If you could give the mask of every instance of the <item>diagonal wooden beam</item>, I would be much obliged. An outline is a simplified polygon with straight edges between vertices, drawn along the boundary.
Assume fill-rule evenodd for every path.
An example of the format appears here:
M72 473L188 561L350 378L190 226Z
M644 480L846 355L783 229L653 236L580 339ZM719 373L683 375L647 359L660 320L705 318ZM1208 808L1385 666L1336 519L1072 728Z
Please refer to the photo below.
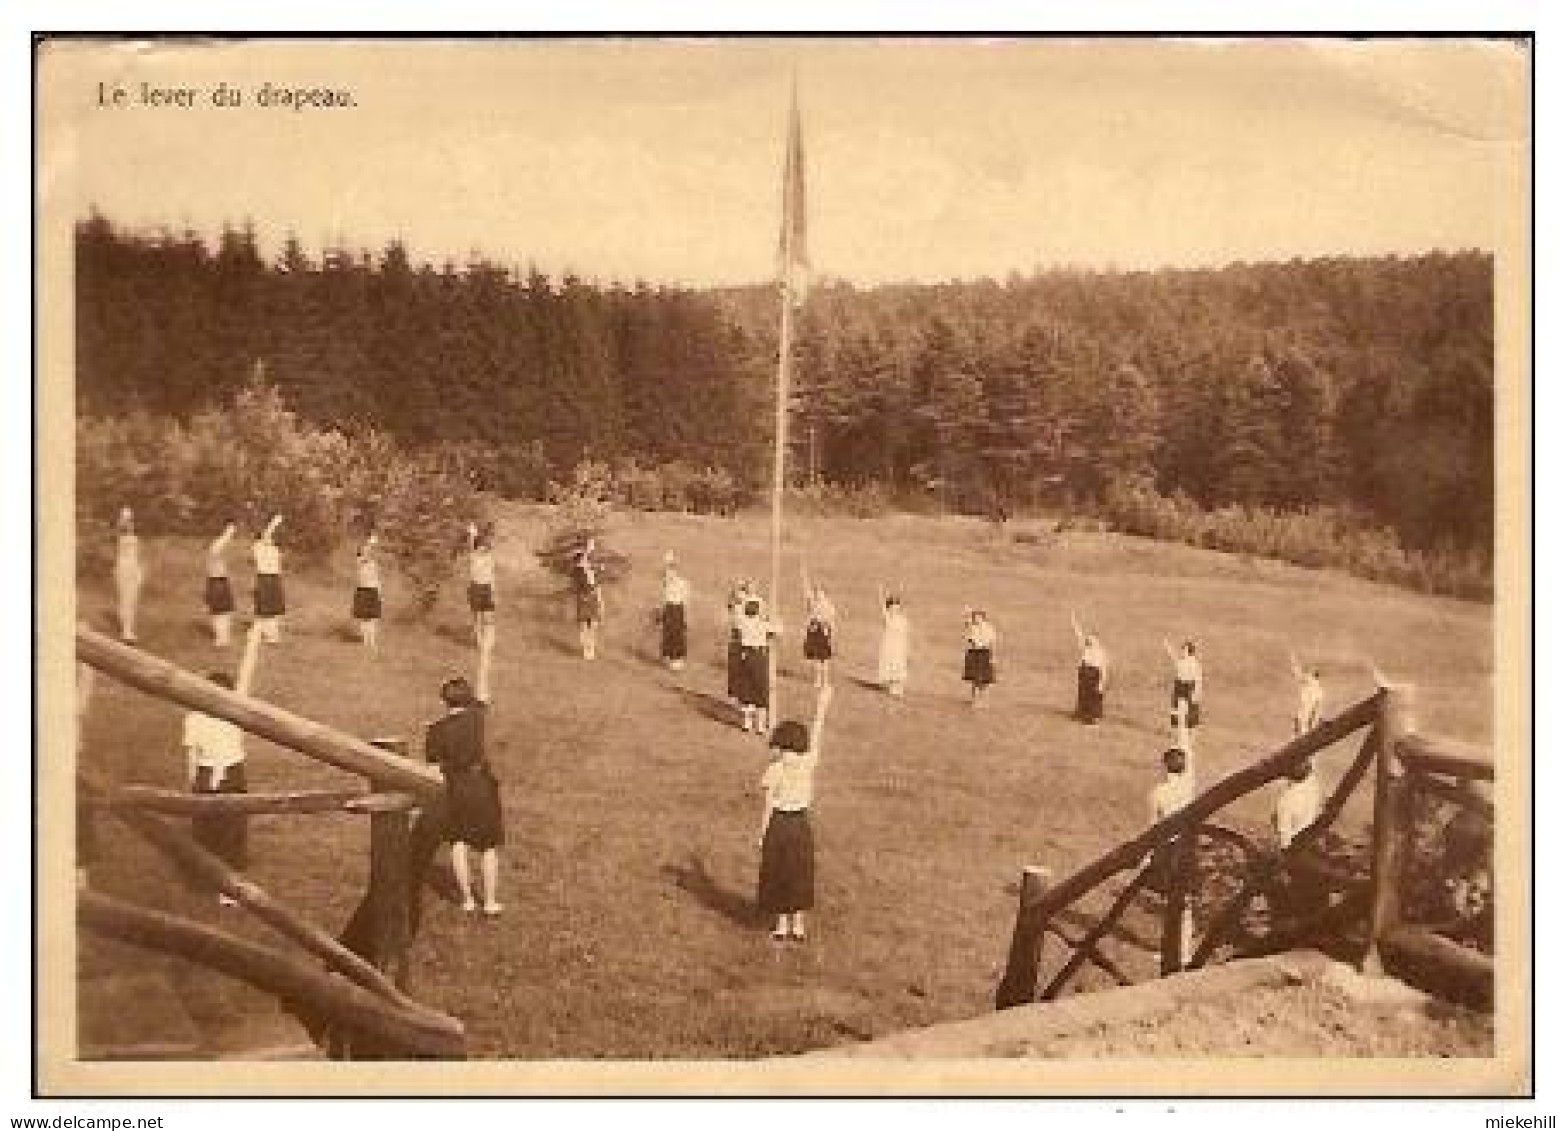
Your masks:
M116 940L178 956L236 978L289 1002L303 1002L352 1032L363 1033L409 1057L462 1058L465 1054L465 1034L460 1022L425 1008L416 1012L396 1006L343 979L296 958L207 925L148 909L88 889L77 894L77 916L80 926Z
M151 654L114 640L83 625L76 630L77 659L121 682L184 707L230 721L247 731L346 771L366 777L380 788L406 791L428 801L441 796L444 784L437 769L387 752L342 731L312 721L264 701L239 694Z
M1089 956L1089 952L1113 927L1137 893L1145 885L1151 873L1154 864L1148 863L1120 894L1105 914L1086 935L1067 962L1051 981L1040 996L1044 1000L1053 1000L1069 982Z

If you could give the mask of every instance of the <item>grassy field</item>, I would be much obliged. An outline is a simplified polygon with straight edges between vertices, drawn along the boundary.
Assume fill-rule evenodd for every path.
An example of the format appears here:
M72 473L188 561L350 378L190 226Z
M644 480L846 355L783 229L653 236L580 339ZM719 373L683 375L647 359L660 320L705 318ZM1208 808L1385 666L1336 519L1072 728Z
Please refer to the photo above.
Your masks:
M566 605L530 557L544 530L538 511L516 508L500 521L500 616L491 751L508 807L504 918L483 922L432 896L415 954L416 993L466 1020L476 1055L520 1058L741 1057L798 1051L989 1010L1010 933L1019 868L1037 862L1065 873L1141 827L1163 744L1169 666L1159 640L1199 639L1208 680L1197 767L1204 784L1272 749L1290 734L1289 647L1323 668L1329 712L1371 691L1366 661L1418 684L1421 729L1473 742L1491 741L1492 610L1338 576L1102 534L1001 538L980 522L907 517L792 521L787 564L784 714L808 710L809 689L799 652L798 559L804 553L843 613L835 700L818 787L819 908L809 946L775 949L751 912L764 747L731 723L723 699L721 596L735 575L767 576L766 519L623 515L608 540L636 563L631 580L609 595L608 647L592 664L577 657ZM256 693L362 736L417 733L439 710L439 681L473 665L459 578L429 624L404 620L394 578L381 655L369 657L353 639L347 615L352 576L346 557L331 571L291 577L286 642L265 652ZM368 827L351 817L257 819L252 832L256 879L334 930L346 919L366 882ZM86 761L117 780L180 783L179 712L101 680L86 734ZM151 543L143 646L201 671L215 663L200 605L202 555L195 543ZM694 585L692 665L677 677L657 666L651 613L662 551L675 550ZM95 883L238 928L244 918L188 894L148 857L115 837ZM903 593L914 626L910 697L894 703L874 689L878 581ZM1069 721L1075 662L1071 610L1103 636L1113 663L1107 722L1089 730ZM960 678L963 611L984 606L1000 629L998 686L987 711L970 711ZM253 739L249 745L252 789L351 784L344 775ZM110 626L107 585L82 593L84 616ZM1265 824L1270 793L1237 810L1238 823ZM1323 764L1329 782L1346 760L1346 749Z

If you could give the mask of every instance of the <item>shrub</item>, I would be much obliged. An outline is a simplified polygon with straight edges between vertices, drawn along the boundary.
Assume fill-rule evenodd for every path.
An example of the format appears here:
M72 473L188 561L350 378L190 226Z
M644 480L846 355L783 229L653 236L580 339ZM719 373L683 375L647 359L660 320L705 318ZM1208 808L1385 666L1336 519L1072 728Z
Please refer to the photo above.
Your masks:
M1309 567L1338 567L1368 578L1460 597L1488 599L1494 594L1491 574L1480 553L1461 553L1450 547L1420 552L1404 546L1393 532L1343 508L1320 507L1292 512L1239 503L1208 512L1182 493L1166 496L1158 492L1149 478L1133 475L1110 484L1100 508L1115 529L1130 534L1214 549L1282 560Z
M614 583L624 579L630 573L630 559L606 545L605 534L613 508L614 481L608 466L595 461L584 461L575 468L570 482L562 484L552 482L549 486L549 500L554 506L543 544L534 551L542 566L563 579L569 578L575 557L591 538L598 544L595 559L599 563L602 582Z
M469 523L486 525L490 517L472 478L462 473L440 452L434 451L391 462L375 496L373 522L384 548L398 570L411 584L417 615L426 616L434 609L443 585L467 547L465 533Z
M386 434L368 430L347 434L299 422L274 388L254 382L240 390L230 407L203 411L186 424L140 414L114 419L81 419L77 433L77 517L82 566L101 564L111 554L113 521L121 506L133 507L142 533L211 537L231 520L247 531L258 530L274 512L286 515L279 539L290 552L305 562L325 561L346 532L376 527L395 567L412 581L417 609L428 612L462 548L461 530L486 514L479 488L489 468L487 452L468 446L444 446L406 454Z

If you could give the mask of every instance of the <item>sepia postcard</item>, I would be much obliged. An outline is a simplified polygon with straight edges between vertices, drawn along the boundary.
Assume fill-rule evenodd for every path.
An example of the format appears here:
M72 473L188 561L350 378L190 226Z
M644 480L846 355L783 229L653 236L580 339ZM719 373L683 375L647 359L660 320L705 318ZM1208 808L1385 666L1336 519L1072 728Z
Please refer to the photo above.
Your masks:
M34 39L37 343L36 1090L39 1096L1522 1096L1534 1088L1530 470L1532 39L1152 36L619 37L57 36Z

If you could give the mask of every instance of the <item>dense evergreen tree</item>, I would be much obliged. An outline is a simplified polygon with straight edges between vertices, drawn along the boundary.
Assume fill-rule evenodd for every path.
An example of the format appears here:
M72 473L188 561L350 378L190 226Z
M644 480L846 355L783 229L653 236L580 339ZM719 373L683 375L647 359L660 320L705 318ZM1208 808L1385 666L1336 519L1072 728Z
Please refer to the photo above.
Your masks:
M1100 496L1129 476L1210 507L1227 503L1298 509L1329 505L1393 527L1409 545L1489 553L1493 519L1493 260L1471 252L1135 272L1048 271L996 281L860 288L827 279L814 288L798 326L793 430L793 472L986 512ZM192 233L125 233L94 212L77 227L77 385L83 413L112 416L136 409L185 419L228 398L251 375L264 375L304 419L347 429L378 428L413 446L452 442L489 450L498 486L532 496L586 458L720 467L751 487L767 480L777 308L775 287L693 289L608 285L514 270L473 255L465 266L415 264L395 241L377 254L328 247L316 263L292 237L274 263L264 263L248 228L224 230L211 249Z

